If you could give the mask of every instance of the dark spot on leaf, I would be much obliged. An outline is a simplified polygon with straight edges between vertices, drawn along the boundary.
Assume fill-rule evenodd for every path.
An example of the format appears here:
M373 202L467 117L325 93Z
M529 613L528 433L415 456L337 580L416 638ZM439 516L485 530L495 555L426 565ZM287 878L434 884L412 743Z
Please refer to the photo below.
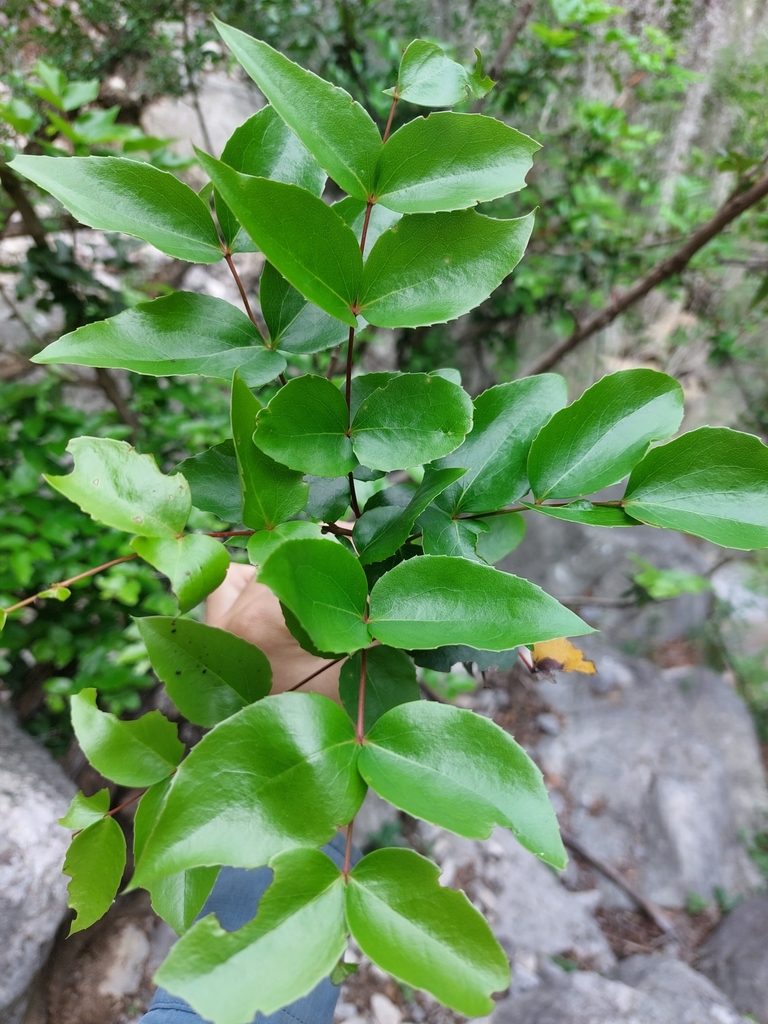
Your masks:
M176 670L175 673L177 676L180 675L181 675L181 670Z

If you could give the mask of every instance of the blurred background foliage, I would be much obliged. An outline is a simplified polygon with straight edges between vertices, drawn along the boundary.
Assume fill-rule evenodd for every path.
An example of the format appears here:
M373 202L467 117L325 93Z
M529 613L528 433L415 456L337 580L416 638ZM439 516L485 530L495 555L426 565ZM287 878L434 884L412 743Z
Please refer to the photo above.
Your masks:
M210 0L6 0L0 15L0 142L7 157L13 150L60 155L115 154L142 160L197 180L188 151L143 129L152 105L177 96L189 104L206 148L215 149L201 100L211 75L238 75L210 22L211 13L263 39L347 89L384 121L402 49L415 36L432 39L469 66L478 46L496 83L481 109L536 137L543 145L524 192L483 207L490 214L509 217L539 207L529 254L510 280L473 314L447 326L363 334L360 352L365 369L457 365L472 394L524 371L527 364L682 244L724 201L765 167L768 154L768 35L765 10L692 0L636 1L626 9L594 0ZM153 261L137 242L108 236L93 241L55 204L12 177L0 157L0 303L4 318L0 360L0 607L128 552L122 536L103 530L43 485L40 473L66 470L66 440L82 433L124 438L153 453L164 470L228 436L226 389L199 378L159 380L101 370L84 377L65 367L33 369L27 358L57 335L183 285L188 265ZM689 396L724 395L722 420L764 436L768 433L765 326L768 303L768 203L754 206L700 252L681 274L667 278L649 306L636 308L573 352L561 365L576 394L608 369L647 364L680 376ZM43 602L9 619L0 642L2 692L31 729L60 751L68 740L63 697L85 686L97 685L112 711L134 711L152 678L129 616L174 610L163 582L132 562L75 585L69 603ZM741 670L745 690L768 732L768 684L764 658L753 658ZM627 580L640 600L662 599L654 589L627 565ZM465 684L452 678L430 683L452 693ZM395 126L419 112L402 103ZM312 356L314 369L327 372L329 355ZM768 567L755 563L759 586L768 578Z

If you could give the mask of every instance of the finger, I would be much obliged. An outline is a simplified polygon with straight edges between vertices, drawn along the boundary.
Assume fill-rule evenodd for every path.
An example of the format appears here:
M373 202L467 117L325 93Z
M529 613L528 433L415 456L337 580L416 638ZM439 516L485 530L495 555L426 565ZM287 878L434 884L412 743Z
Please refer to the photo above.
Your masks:
M238 599L253 580L255 575L255 567L238 563L230 563L225 579L221 585L210 594L206 602L206 609L205 620L210 625L215 625L225 620Z

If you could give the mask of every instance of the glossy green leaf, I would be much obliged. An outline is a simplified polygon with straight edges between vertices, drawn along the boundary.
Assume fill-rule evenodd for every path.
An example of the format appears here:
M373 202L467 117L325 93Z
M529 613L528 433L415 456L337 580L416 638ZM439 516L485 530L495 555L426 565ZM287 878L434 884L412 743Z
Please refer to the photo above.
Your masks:
M175 995L182 997L202 1016L219 1024L250 1024L258 1010L268 1015L309 993L332 969L346 947L345 888L341 872L322 851L304 849L283 852L270 861L275 878L259 903L257 917L235 932L225 932L212 914L197 923L174 947L155 977L159 984Z
M262 567L259 577L295 615L312 640L321 650L351 653L367 646L369 639L364 619L367 594L367 581L359 561L342 545L328 540L298 539L285 542L272 553Z
M702 427L652 450L632 471L624 497L624 508L632 517L650 525L687 532L723 546L743 550L768 548L768 449L756 436L723 428Z
M596 505L585 499L580 499L565 505L553 506L524 504L526 508L557 519L594 526L613 527L627 527L640 525L638 521L630 516L620 507L608 507Z
M308 634L292 611L281 601L280 606L287 629L300 646L304 650L316 657L327 660L339 660L345 656L336 652L321 651L313 642Z
M498 220L484 216L472 209L447 213L417 214L404 217L378 239L365 265L358 308L368 322L381 327L417 327L450 321L468 312L487 298L512 271L524 254L533 226L533 214L514 220Z
M461 443L472 424L472 402L462 388L440 376L410 373L393 377L385 386L373 391L361 404L352 423L352 442L355 454L361 463L370 468L387 471L420 465L445 455Z
M380 579L373 588L370 601L370 634L387 645L409 649L423 649L462 643L479 649L503 651L522 644L595 632L585 622L539 588L527 581L492 568L457 558L424 555L401 563Z
M192 189L169 173L144 162L116 157L71 157L65 160L55 157L19 155L10 164L15 171L52 194L82 223L100 230L121 232L144 240L168 255L184 261L207 264L219 262L223 253L213 220L207 206Z
M121 881L126 861L126 844L121 828L111 816L86 828L73 838L64 861L63 873L71 878L68 888L68 906L76 911L77 915L70 928L69 935L84 930L104 915L112 904Z
M396 87L384 91L387 95L396 96L416 105L431 107L452 107L469 97L482 98L495 84L488 78L483 78L480 59L478 54L478 67L472 75L461 65L447 57L442 49L435 44L418 38L409 44L402 57Z
M549 418L567 403L567 387L563 378L554 374L546 374L499 385L488 389L474 400L473 428L461 446L435 464L439 467L463 466L468 472L456 483L444 491L436 503L451 514L497 510L516 501L529 490L527 471L528 454L533 440Z
M177 727L156 710L150 712L135 720L121 721L115 715L100 711L96 704L97 690L88 687L71 697L72 724L79 745L93 767L107 778L123 786L136 787L149 786L169 776L181 761L185 749L177 736Z
M37 363L65 363L89 366L120 368L154 376L195 374L230 381L235 368L251 387L261 386L276 378L287 367L284 358L264 346L256 328L247 316L226 301L205 295L180 292L140 304L109 319L85 325L59 339L34 358Z
M542 429L531 446L528 462L528 476L536 499L578 497L590 494L625 477L646 453L652 441L669 437L678 429L683 415L683 392L678 382L665 374L649 369L631 369L607 375L591 387L573 404L557 413Z
M269 661L259 648L232 633L189 619L151 615L135 620L145 644L153 667L179 711L194 724L210 727L246 706L268 695L271 687L272 673Z
M102 819L109 810L110 796L108 789L103 789L89 797L80 792L76 793L65 816L57 820L65 828L76 830L84 829Z
M366 510L354 524L353 539L360 560L364 564L380 561L390 556L405 543L416 520L442 490L462 475L463 470L453 469L428 470L408 505L404 509L393 506L382 506Z
M221 160L238 172L298 185L318 196L322 194L327 176L306 148L271 106L266 106L249 118L235 130L222 151ZM222 199L216 195L216 213L225 242L232 252L253 251L255 247Z
M358 765L361 775L376 792L410 814L473 839L488 839L496 824L511 829L520 843L540 858L561 870L568 862L541 771L510 735L486 717L445 704L422 701L397 707L382 717L368 734Z
M447 646L425 651L413 650L409 652L417 665L444 673L450 672L453 666L457 664L474 664L480 672L495 669L505 670L514 666L518 660L518 648L500 652L485 651L461 645Z
M197 508L212 512L226 523L239 523L243 521L243 502L238 474L238 465L233 440L227 440L183 461L178 468L190 486L192 504Z
M366 788L355 767L360 747L355 741L354 728L345 711L326 697L307 693L288 693L269 697L247 707L214 728L193 749L172 780L167 800L147 840L130 887L143 886L158 877L198 866L220 864L252 868L263 865L276 853L299 846L321 846L333 836L338 825L348 822L360 806Z
M394 133L384 146L378 163L375 189L378 203L403 214L413 214L460 210L516 192L525 187L525 178L533 163L533 154L541 147L534 140L496 119L476 114L439 112L410 121Z
M362 274L362 258L355 236L337 213L320 199L296 185L241 174L220 161L198 150L198 159L232 212L268 260L304 297L349 326L357 326L357 317L350 310L357 298Z
M454 518L446 511L436 506L431 506L419 517L417 525L422 535L422 546L425 554L461 557L478 562L482 560L477 551L479 537L490 528L477 520Z
M364 259L368 256L372 247L381 235L399 221L402 215L376 202L372 207L368 216L368 225L365 244ZM359 244L362 240L362 233L365 223L368 207L367 202L348 196L333 205L334 210L341 216L354 233Z
M302 473L290 469L271 458L255 445L253 438L257 417L262 407L245 383L236 373L232 383L231 423L243 502L242 518L245 525L254 530L271 529L298 513L305 506L309 487L302 481Z
M484 532L478 535L476 550L479 556L489 564L495 565L510 553L520 544L524 537L526 528L525 520L520 514L512 513L504 515L494 516L478 521L488 527L488 533Z
M339 477L351 472L356 464L351 438L347 436L348 410L342 393L332 382L323 377L308 374L290 380L259 414L253 439L258 448L272 458L296 471L324 477Z
M367 112L344 90L334 86L297 65L265 43L215 19L217 29L227 45L284 121L298 136L320 165L341 188L352 196L365 200L372 194L375 167L382 143L378 130Z
M390 709L404 703L421 699L413 662L403 651L377 644L366 651L366 674L364 712L364 728L367 733L379 718ZM359 691L362 668L362 652L357 652L342 664L339 679L339 692L340 698L352 721L357 721L359 702Z
M270 343L272 347L294 355L304 355L322 351L340 344L348 337L348 326L304 298L270 263L266 261L260 280L259 295L262 312L270 334Z
M333 522L344 517L350 504L350 485L347 477L326 478L313 476L308 476L309 496L305 510L311 518L328 522Z
M351 381L350 398L350 412L353 419L361 405L374 391L385 386L394 378L401 376L400 371L383 371L353 376Z
M213 887L219 872L219 867L197 867L155 880L147 887L150 894L153 910L180 935L187 931L202 908ZM134 864L142 856L147 837L153 829L170 787L170 778L150 787L139 802L134 819L133 834Z
M228 552L222 543L216 539L202 534L187 534L176 538L158 537L134 537L130 543L137 554L169 579L173 592L177 595L181 612L189 611L202 601L224 581L230 562Z
M485 1016L493 1010L492 992L504 990L510 983L509 961L482 916L462 893L439 885L439 866L411 851L390 848L375 851L363 858L350 874L346 897L347 920L353 937L364 953L380 967L408 985L427 990L452 1009L471 1017Z
M247 548L250 562L256 566L261 566L280 545L288 540L304 538L322 539L321 531L318 524L302 520L292 520L280 524L272 529L259 530L249 538Z
M74 460L74 470L66 476L45 476L46 481L95 520L122 531L149 537L175 537L184 529L191 506L191 496L188 484L181 473L168 477L161 473L151 455L140 455L128 443L106 438L80 437L70 441L66 448Z

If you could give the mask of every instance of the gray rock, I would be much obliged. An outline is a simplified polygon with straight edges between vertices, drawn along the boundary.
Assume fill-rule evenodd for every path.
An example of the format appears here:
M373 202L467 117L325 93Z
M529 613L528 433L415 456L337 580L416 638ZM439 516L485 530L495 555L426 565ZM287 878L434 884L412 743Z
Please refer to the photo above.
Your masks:
M569 892L547 866L520 846L509 831L499 828L494 831L492 839L484 843L465 839L427 825L421 825L422 832L443 870L442 883L450 885L457 876L474 875L468 889L470 895L485 913L497 937L508 953L519 965L524 976L531 954L550 956L566 954L598 970L609 970L615 962L614 956L592 913L601 899L598 891Z
M742 1020L725 997L704 978L682 962L661 956L635 957L618 971L626 973L627 980L610 980L592 972L556 973L549 968L541 979L539 985L521 996L508 999L498 1005L491 1019L494 1024L738 1024Z
M743 1013L750 1013L763 1024L768 1024L768 895L763 894L743 901L727 916L701 950L698 967L730 997L736 1007Z
M32 737L21 731L7 712L0 710L0 918L3 940L0 946L0 1024L13 1021L23 1013L24 992L45 958L66 908L66 878L60 873L69 842L69 833L57 824L57 819L65 813L75 788L48 754Z
M624 873L648 898L666 907L683 908L691 891L710 899L716 886L733 896L759 886L760 876L747 854L741 836L765 828L768 794L752 719L742 700L722 676L699 666L662 670L648 662L627 659L593 641L583 644L601 674L604 651L616 683L604 694L594 692L590 678L570 676L540 684L542 696L565 723L558 737L541 736L535 754L549 781L563 794L567 825L589 850ZM629 906L626 895L603 877L596 880L611 905ZM623 664L626 672L617 674L617 661Z

